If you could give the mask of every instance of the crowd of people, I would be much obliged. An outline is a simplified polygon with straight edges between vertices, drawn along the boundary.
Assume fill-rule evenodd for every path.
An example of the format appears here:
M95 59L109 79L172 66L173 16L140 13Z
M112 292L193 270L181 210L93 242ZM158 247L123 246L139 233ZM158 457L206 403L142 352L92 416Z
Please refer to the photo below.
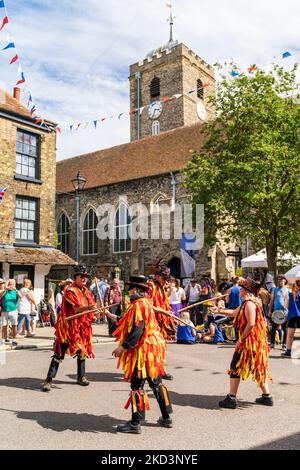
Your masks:
M11 338L14 344L18 338L31 337L35 336L36 332L37 313L37 307L32 288L32 282L28 279L24 279L23 286L20 290L17 289L15 279L11 279L4 281L1 277L0 282L0 306L2 329L1 334L2 342L10 344Z
M219 407L235 409L238 405L236 396L241 382L251 376L261 389L262 395L255 402L260 405L273 406L273 399L270 393L269 382L271 378L268 365L269 353L278 338L284 350L282 357L291 357L292 345L296 328L300 328L300 270L296 275L295 283L288 287L288 280L282 275L277 276L276 285L266 278L262 281L235 277L230 280L225 279L218 285L206 275L199 280L192 278L183 289L180 280L171 278L169 266L162 260L156 264L154 275L147 278L143 275L132 275L127 283L129 297L125 299L119 279L114 279L110 285L103 279L88 283L89 275L85 266L75 266L74 279L68 279L61 283L62 292L56 296L56 314L54 354L51 360L46 379L42 387L43 391L50 392L60 364L67 353L77 358L77 384L83 386L89 386L85 366L87 358L93 358L93 323L108 318L108 333L118 341L118 346L112 353L118 360L118 367L122 367L125 379L131 384L130 396L125 408L131 407L132 416L130 421L117 427L118 432L141 433L141 424L149 407L149 400L143 388L147 380L156 398L162 414L158 421L161 426L169 428L173 425L171 417L172 407L167 389L162 380L172 380L165 367L168 342L175 341L180 344L194 344L198 342L217 344L225 340L217 322L221 316L232 318L236 337L234 353L228 372L230 379L229 392L225 398L219 402ZM13 339L21 336L23 329L30 336L34 334L33 313L36 306L30 281L26 279L22 288L19 292L13 279L6 282L0 279L0 296L2 312L2 333L4 341L8 341L8 322L11 322Z

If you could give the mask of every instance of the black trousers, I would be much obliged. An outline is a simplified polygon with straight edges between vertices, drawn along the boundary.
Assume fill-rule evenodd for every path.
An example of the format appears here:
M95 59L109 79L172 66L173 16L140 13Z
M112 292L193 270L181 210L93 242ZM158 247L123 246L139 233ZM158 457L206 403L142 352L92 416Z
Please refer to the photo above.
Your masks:
M141 421L145 419L145 407L143 403L143 410L139 411L140 400L143 399L143 395L136 392L140 391L143 393L144 386L147 379L147 381L154 394L157 401L163 418L167 419L172 412L172 407L166 387L162 384L162 380L161 376L154 380L149 377L145 379L138 378L135 371L131 379L131 389L135 399L137 406L138 411L134 411L132 402L132 422L136 423Z
M278 327L279 326L272 321L271 322L271 327L270 340L271 344L275 344L276 332ZM283 334L283 340L282 344L286 345L287 331L287 322L286 322L281 325L281 326Z
M53 357L52 358L48 372L47 377L47 379L51 379L55 378L60 364L65 357L66 352L68 348L68 343L62 343L64 344L60 344L60 350L61 354L59 352L59 345L57 344L56 344ZM77 355L77 378L79 379L84 376L85 376L85 360L80 358L80 355L78 350Z
M117 326L115 322L109 318L108 319L108 327L109 335L112 336L114 331L117 329ZM119 306L113 307L110 312L118 316L118 322L120 319L122 314L122 310L121 305L117 305Z

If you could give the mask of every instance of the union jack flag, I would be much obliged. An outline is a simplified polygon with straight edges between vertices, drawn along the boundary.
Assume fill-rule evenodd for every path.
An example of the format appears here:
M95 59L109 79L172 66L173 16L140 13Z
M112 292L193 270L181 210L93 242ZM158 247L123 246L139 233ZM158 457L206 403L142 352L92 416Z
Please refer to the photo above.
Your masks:
M1 203L4 197L7 190L7 187L3 188L0 188L0 203Z

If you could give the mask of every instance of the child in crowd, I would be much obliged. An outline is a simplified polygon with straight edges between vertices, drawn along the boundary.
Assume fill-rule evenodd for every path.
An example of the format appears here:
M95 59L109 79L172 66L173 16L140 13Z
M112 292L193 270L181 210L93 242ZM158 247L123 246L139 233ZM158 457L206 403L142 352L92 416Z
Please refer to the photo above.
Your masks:
M191 326L184 325L183 323L178 323L177 336L177 343L180 344L195 344L197 340L201 339L200 338L200 335L196 333L195 329L192 329L196 327L190 319L190 315L188 311L180 313L180 318L186 322Z
M222 333L219 327L216 322L215 316L212 314L208 313L206 316L205 321L205 330L206 330L201 336L201 338L204 343L209 343L216 344L221 343L225 341Z

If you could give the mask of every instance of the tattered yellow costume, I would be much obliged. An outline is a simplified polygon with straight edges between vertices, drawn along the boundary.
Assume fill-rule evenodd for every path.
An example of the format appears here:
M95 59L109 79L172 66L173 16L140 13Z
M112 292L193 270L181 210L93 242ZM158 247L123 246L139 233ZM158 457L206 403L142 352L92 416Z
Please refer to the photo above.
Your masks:
M227 374L235 374L243 380L247 380L251 374L254 382L255 380L259 387L267 381L271 379L268 369L268 360L270 349L268 345L267 332L267 325L262 313L262 307L258 301L252 300L247 300L242 305L239 312L234 321L234 325L238 331L238 339L241 340L244 331L247 323L247 319L245 313L245 309L247 302L254 302L256 306L256 318L255 325L246 339L242 343L236 352L240 354L240 358L236 366L236 370L229 370Z
M113 334L121 346L135 325L138 327L143 320L145 323L143 334L138 343L134 348L125 350L120 357L118 363L117 368L121 365L124 372L124 379L129 382L135 370L138 378L145 378L150 377L153 381L159 376L165 374L164 368L166 357L166 348L164 339L161 335L160 330L150 303L144 298L139 298L131 303L126 312L118 324L118 327Z

